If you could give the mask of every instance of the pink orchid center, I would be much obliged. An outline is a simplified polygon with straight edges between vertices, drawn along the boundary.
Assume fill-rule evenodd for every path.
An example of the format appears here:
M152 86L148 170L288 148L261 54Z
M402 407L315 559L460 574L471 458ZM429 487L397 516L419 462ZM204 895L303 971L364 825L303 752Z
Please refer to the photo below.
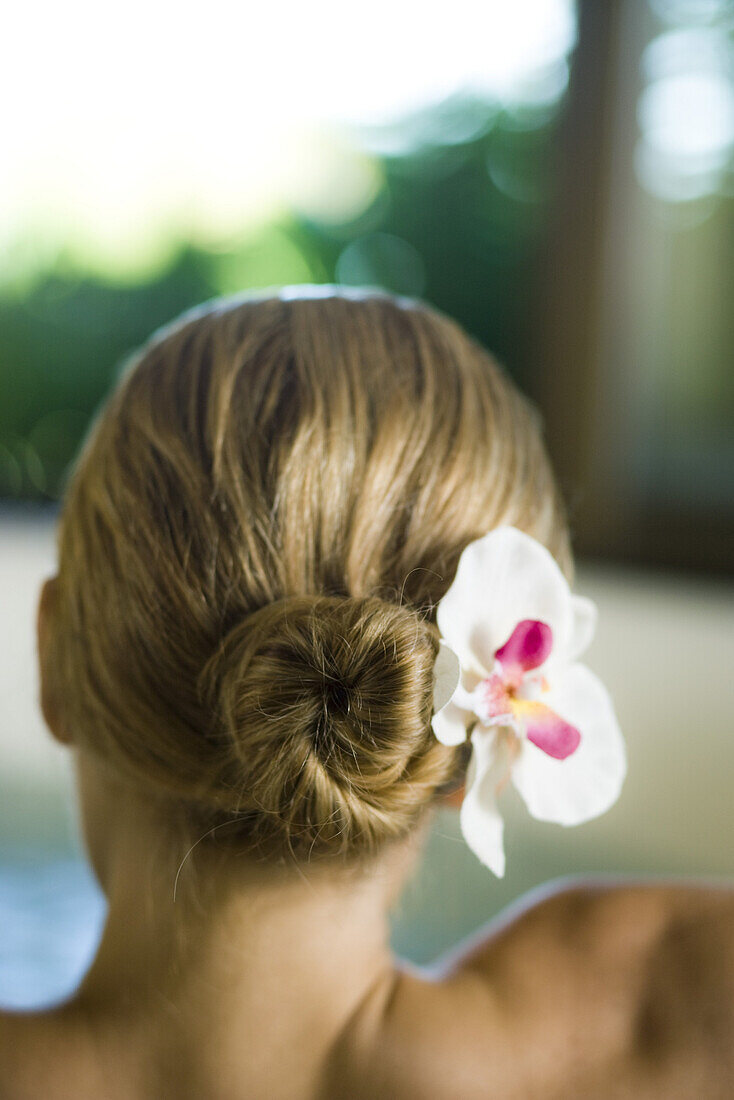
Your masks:
M576 751L582 738L578 730L536 697L549 689L548 681L540 674L528 675L545 661L551 652L553 640L551 627L539 620L521 620L514 629L508 640L495 651L495 671L479 685L485 720L489 725L498 724L504 719L515 727L524 729L526 738L553 758L563 760Z

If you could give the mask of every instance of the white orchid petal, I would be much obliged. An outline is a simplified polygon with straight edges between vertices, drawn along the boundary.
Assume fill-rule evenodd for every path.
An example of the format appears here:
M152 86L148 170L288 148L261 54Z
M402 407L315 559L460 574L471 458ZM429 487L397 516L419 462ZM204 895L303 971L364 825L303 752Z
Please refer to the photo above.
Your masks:
M448 703L459 684L460 676L460 665L458 656L444 641L440 640L438 653L434 665L434 679L433 708L434 712L440 711Z
M556 561L542 544L514 527L502 526L467 545L461 555L454 580L437 607L437 623L441 634L459 657L463 671L479 668L486 676L494 669L494 652L506 642L519 622L526 619L538 620L547 624L553 632L553 649L565 654L568 650L573 620L570 588Z
M569 826L579 824L606 812L618 798L626 772L626 755L624 741L607 691L596 675L583 665L575 664L568 667L541 696L543 702L580 731L581 741L576 751L563 760L555 759L527 740L523 741L520 754L512 769L512 780L534 818Z
M570 641L566 658L568 662L576 661L583 652L587 649L593 638L596 628L598 617L598 610L596 604L589 598L573 594L572 599L573 623Z
M450 702L433 715L431 722L433 731L438 740L449 746L456 746L462 744L466 739L468 724L475 716Z
M496 804L497 787L507 774L509 763L504 747L494 732L479 730L472 735L473 750L467 773L466 792L460 811L460 822L463 835L469 847L481 862L498 877L504 877L505 859L503 841L503 821Z

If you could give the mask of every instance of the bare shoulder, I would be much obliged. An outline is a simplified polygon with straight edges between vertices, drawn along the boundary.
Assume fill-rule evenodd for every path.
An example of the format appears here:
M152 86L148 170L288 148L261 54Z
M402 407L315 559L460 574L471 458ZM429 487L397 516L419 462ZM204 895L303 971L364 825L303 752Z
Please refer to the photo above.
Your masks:
M704 1095L711 1100L734 1096L734 892L722 889L633 883L613 885L563 882L526 899L430 971L399 970L363 1022L362 1043L352 1044L365 1094L445 1100L491 1097L503 1100L543 1098L672 1098Z

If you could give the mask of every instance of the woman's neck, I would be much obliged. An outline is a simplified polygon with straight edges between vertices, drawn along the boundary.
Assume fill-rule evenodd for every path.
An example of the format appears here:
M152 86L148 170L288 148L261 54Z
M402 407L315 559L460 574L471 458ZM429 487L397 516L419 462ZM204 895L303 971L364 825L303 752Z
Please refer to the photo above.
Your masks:
M155 857L155 841L133 820L117 829L107 844L103 879L109 900L108 916L97 955L70 1009L84 1014L94 1028L134 1026L152 1037L165 1034L172 1024L180 1041L188 1035L199 1050L206 1041L217 1051L234 1037L241 1042L244 1027L250 1042L295 1051L307 1045L315 1054L329 1049L371 994L390 990L396 972L389 945L389 910L418 854L419 837L412 838L360 870L322 864L283 869L257 863L240 854L215 852L186 862L181 870L174 894L177 866L168 853Z

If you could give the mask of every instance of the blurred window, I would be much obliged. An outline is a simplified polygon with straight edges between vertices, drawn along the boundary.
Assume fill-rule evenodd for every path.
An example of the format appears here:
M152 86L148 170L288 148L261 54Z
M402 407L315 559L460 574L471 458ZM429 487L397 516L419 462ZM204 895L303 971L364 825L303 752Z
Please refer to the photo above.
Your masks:
M88 420L108 392L121 359L176 313L207 298L251 288L302 282L372 284L426 299L455 316L501 357L523 385L531 380L531 339L526 317L554 196L553 141L565 98L577 29L574 0L515 0L511 5L456 0L442 19L417 18L414 5L375 0L369 10L322 0L303 5L243 7L216 0L202 13L167 0L154 6L133 0L122 10L80 0L44 13L44 34L38 38L35 9L16 4L11 17L19 47L7 50L0 85L13 109L0 117L0 499L56 501ZM27 41L34 42L34 71L28 69Z
M411 6L379 0L370 15L324 0L290 10L287 28L276 8L243 13L215 0L208 25L167 2L151 10L135 0L122 17L87 0L74 0L49 18L42 41L33 35L33 8L13 8L19 40L37 40L39 79L28 80L25 51L9 49L0 84L15 107L0 119L0 500L56 501L90 418L113 383L120 361L157 327L196 302L251 287L307 282L370 284L424 298L455 317L494 353L543 410L551 452L569 503L577 548L586 555L734 571L733 183L734 102L731 0L621 0L617 3L535 0L493 5L457 0L447 21L415 20ZM187 78L192 56L200 79ZM94 34L106 48L89 49Z
M558 238L557 264L574 256L574 270L553 302L583 330L574 337L547 319L554 359L570 360L538 381L554 420L550 427L571 498L579 546L591 553L646 562L729 572L734 570L734 208L734 88L733 9L729 0L627 0L618 5L583 4L575 85L572 80L567 139L575 190L562 222L564 231L584 237L570 244ZM590 156L598 168L585 177L586 193L579 193L579 168ZM594 117L573 99L589 94L595 106ZM584 263L592 274L585 284L577 276Z

